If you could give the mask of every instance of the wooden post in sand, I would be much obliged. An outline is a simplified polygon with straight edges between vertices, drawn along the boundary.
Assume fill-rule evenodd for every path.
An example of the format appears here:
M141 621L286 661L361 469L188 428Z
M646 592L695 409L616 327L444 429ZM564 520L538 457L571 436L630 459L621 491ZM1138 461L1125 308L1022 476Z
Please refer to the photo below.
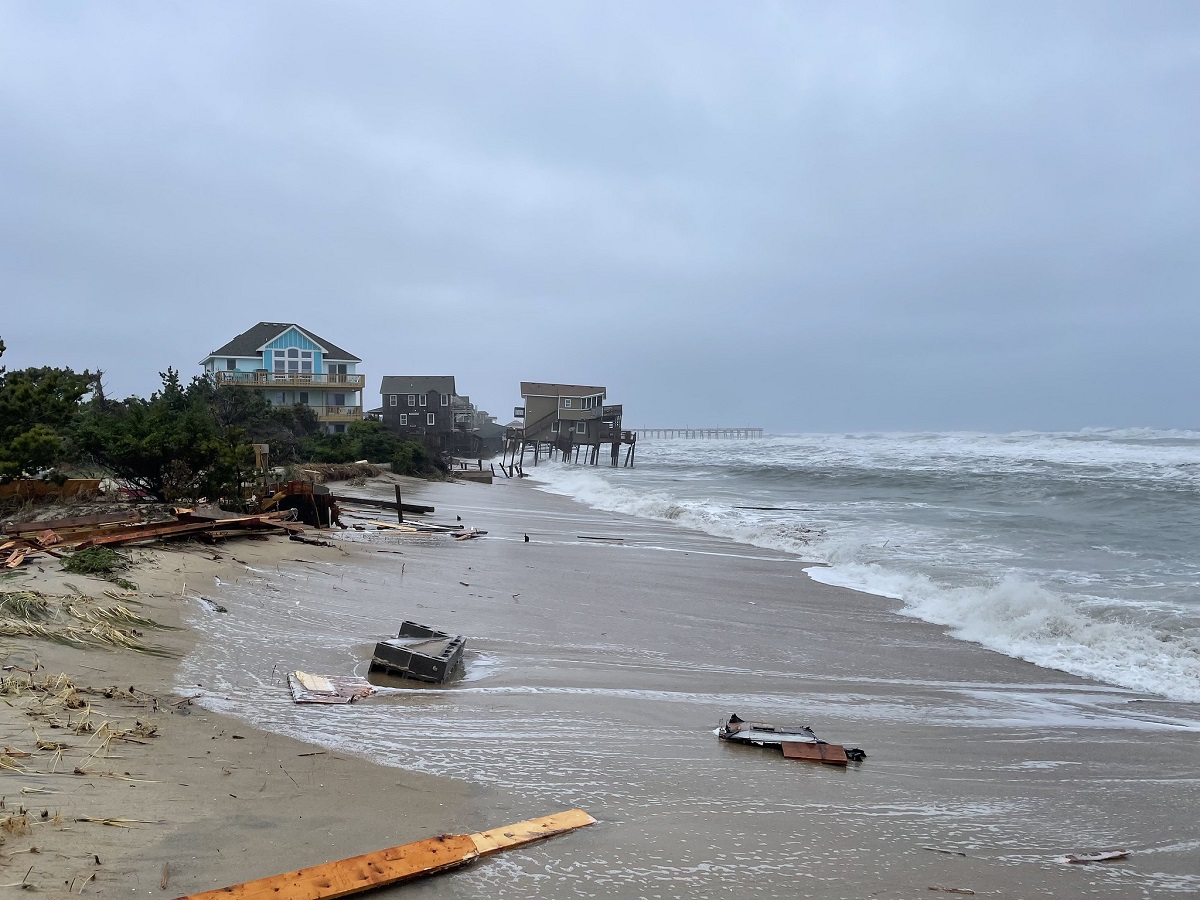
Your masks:
M397 484L395 487L395 491L397 514L399 523L403 524L404 521L403 516L403 510L401 492L401 487Z
M592 824L595 820L584 811L576 809L487 831L465 835L445 835L270 877L182 897L176 900L330 900L465 865L480 857L526 844Z

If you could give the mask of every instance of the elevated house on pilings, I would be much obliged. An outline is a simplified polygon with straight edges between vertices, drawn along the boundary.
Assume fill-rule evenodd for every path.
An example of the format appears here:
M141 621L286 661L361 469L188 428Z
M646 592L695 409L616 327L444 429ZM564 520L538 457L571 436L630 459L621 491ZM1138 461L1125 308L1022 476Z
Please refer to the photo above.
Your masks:
M531 449L535 466L544 451L552 459L556 454L563 460L598 464L602 446L607 444L611 466L620 465L620 448L622 444L629 445L625 465L632 467L636 435L632 432L623 431L621 423L623 409L621 405L605 405L606 387L534 382L521 382L521 392L524 403L522 424L508 427L502 465L523 465L525 453Z

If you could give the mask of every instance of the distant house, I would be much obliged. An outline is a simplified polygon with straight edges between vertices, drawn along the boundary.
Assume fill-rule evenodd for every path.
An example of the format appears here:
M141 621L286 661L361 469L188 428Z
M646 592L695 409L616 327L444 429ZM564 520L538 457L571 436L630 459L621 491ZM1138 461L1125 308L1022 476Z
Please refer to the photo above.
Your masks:
M455 393L455 380L453 376L384 376L381 381L382 417L385 427L403 436L437 436L443 438L454 432L456 411L461 411L462 401Z
M258 391L274 406L304 405L312 409L326 430L332 433L343 432L348 424L363 419L362 398L365 376L356 372L360 359L329 341L295 324L260 322L201 360L205 373L213 377L219 385L234 385Z

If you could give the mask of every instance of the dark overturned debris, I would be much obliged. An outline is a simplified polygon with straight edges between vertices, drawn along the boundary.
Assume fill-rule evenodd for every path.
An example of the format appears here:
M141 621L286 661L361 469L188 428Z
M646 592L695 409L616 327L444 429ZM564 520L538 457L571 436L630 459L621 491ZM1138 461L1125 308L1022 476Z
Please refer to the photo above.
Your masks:
M779 746L785 758L807 760L845 767L849 762L861 762L867 754L859 748L849 748L820 740L808 726L778 726L757 722L748 722L733 713L728 720L719 726L718 735L721 740L760 746Z
M465 637L446 633L414 622L406 621L401 624L397 637L377 643L368 674L372 674L414 679L432 683L444 683L461 664L465 645Z

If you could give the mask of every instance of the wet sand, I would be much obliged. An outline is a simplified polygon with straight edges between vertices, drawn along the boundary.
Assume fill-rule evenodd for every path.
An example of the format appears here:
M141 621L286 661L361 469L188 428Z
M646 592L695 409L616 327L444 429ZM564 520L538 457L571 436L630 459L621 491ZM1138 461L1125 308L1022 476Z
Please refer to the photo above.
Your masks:
M288 573L282 593L245 583L225 596L251 621L278 623L271 650L218 624L205 641L210 661L193 669L207 677L230 671L208 702L242 716L252 713L246 698L265 695L285 664L328 673L359 670L372 642L407 617L469 636L468 677L446 688L419 688L379 696L348 710L303 712L286 703L256 704L252 714L272 731L309 734L328 746L493 791L504 821L580 805L602 821L585 832L405 890L415 896L714 896L905 897L945 886L1015 896L1128 896L1131 892L1168 893L1200 887L1200 830L1191 814L1200 795L1196 734L1200 710L1052 672L948 638L936 627L897 615L892 601L813 583L802 560L644 520L593 511L522 482L414 486L405 498L437 506L435 519L486 528L488 537L468 543L360 532L362 555L349 564ZM712 731L731 712L757 720L808 723L826 740L864 748L867 762L846 771L784 760L776 752L721 744ZM1130 859L1097 867L1056 863L1060 854L1119 847L1134 851Z
M164 639L186 655L181 663L124 653L44 655L48 670L82 672L99 684L131 682L160 697L198 695L188 716L159 712L160 734L149 746L129 745L109 766L149 781L47 776L57 808L155 822L122 829L82 823L44 828L45 846L33 869L43 890L97 870L82 892L141 890L172 897L447 831L470 831L579 805L601 820L596 827L379 896L915 897L941 886L1000 896L1092 897L1169 894L1200 889L1200 756L1195 749L1200 710L1051 672L945 637L938 628L897 615L891 601L813 583L803 561L655 523L590 510L517 481L489 485L408 483L405 498L438 506L436 519L486 528L488 537L464 542L355 531L344 549L238 542L211 561L202 550L160 552L157 572L135 573L159 619L191 626ZM283 674L292 667L334 675L360 671L372 645L406 617L469 635L468 677L449 686L387 691L351 707L297 707L283 692ZM718 721L733 712L753 719L810 724L823 739L865 748L868 760L846 770L785 760L775 751L722 744L713 733ZM1133 851L1129 859L1090 867L1058 864L1059 854L1116 847ZM230 609L223 615L177 599L184 579ZM9 711L3 740L30 743L27 724ZM27 866L12 837L2 850L16 882ZM25 782L5 773L10 802ZM158 888L163 863L170 864L170 888ZM104 863L86 868L94 847Z

